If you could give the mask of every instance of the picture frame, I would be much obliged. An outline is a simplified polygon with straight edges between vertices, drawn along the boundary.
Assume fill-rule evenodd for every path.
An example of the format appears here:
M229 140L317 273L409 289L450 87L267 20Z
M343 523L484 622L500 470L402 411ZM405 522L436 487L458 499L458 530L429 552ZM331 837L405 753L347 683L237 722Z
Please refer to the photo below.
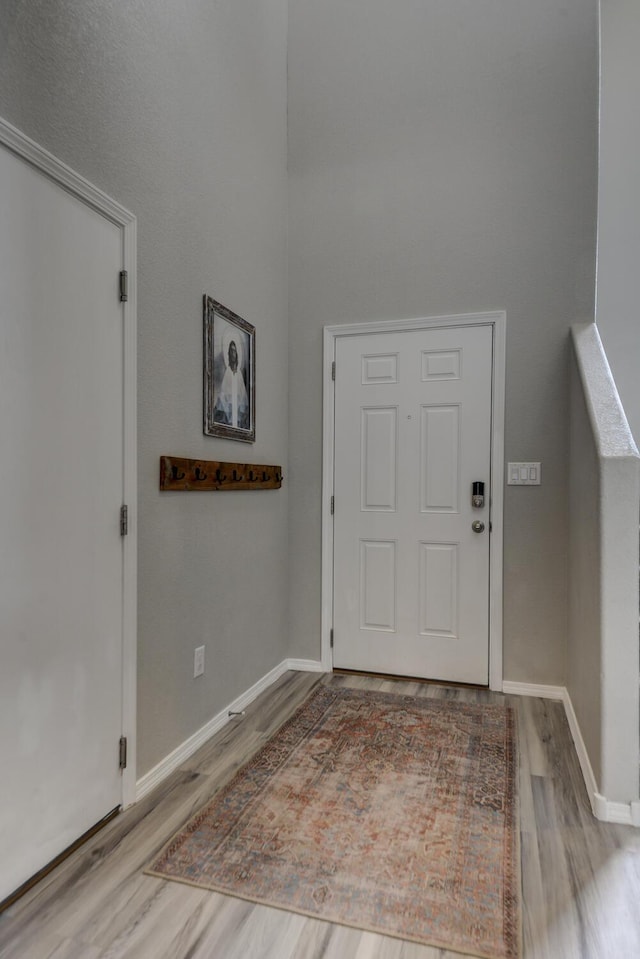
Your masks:
M204 364L204 431L205 435L251 443L255 441L255 327L205 293L203 298Z

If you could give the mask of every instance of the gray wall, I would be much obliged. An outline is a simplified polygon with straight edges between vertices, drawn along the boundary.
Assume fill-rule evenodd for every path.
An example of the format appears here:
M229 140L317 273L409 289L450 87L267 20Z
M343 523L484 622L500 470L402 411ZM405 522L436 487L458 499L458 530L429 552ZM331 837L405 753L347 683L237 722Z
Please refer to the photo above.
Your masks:
M601 725L602 703L601 687L602 663L601 531L600 499L601 483L597 444L589 414L589 406L575 353L572 348L570 375L570 514L570 608L569 619L567 684L597 784L602 783L602 729Z
M627 803L638 800L639 715L638 676L638 503L640 499L640 458L625 418L595 323L573 326L570 386L570 603L567 687L595 779L595 790L610 801ZM600 819L605 812L598 799L593 811Z
M158 459L160 453L283 464L287 474L286 92L286 0L189 0L185 3L153 2L102 3L97 0L4 0L0 6L0 114L133 211L139 227L139 775L146 771L287 655L287 493L159 494ZM257 441L253 447L202 436L202 295L205 291L257 326ZM193 649L206 644L206 676L193 681Z
M576 319L592 319L595 249L597 113L597 0L512 0L507 10L502 2L398 0L289 0L290 464L291 631L297 655L319 657L321 462L321 331L324 324L497 309L507 311L507 385L506 458L543 461L541 488L506 488L505 529L505 679L542 683L562 683L566 675L567 583L567 425L568 327Z
M598 222L598 273L596 319L623 405L636 442L640 443L640 338L638 331L640 324L640 183L638 160L640 153L640 111L638 107L638 89L640 85L640 4L635 0L601 0L601 93Z

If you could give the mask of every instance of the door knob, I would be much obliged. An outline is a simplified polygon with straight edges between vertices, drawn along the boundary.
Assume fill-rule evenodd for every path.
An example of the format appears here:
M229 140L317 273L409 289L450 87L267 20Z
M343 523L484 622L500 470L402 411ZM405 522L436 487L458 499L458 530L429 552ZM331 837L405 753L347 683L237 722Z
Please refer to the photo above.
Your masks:
M481 521L476 520L472 524L472 530L476 533L482 533L485 528L485 524Z

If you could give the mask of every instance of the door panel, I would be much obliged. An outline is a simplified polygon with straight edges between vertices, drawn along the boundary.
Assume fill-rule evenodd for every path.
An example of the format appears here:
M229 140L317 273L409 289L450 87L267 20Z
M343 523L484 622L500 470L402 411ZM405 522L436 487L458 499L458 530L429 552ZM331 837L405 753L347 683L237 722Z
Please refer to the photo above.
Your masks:
M492 329L484 326L337 337L336 352L335 427L334 602L334 666L481 684L488 683L489 620L489 514L492 348ZM486 484L486 506L478 510L471 506L471 484L478 479ZM472 531L473 520L484 521L486 530L479 534Z
M397 409L364 409L362 411L361 432L362 451L361 460L361 487L362 491L361 506L362 510L381 510L396 511L396 484L397 466L396 461Z
M458 634L458 544L420 543L420 571L419 590L420 612L419 628L421 635L427 636L432 635L445 636L455 639Z
M360 542L360 593L361 615L360 621L361 629L369 629L394 631L396 620L395 608L396 592L396 544L392 542Z
M421 512L439 511L458 512L460 486L459 463L460 434L459 427L459 406L421 406L420 474Z
M0 671L0 764L10 774L0 777L0 901L121 802L121 776L118 766L118 745L122 724L123 547L118 526L123 493L123 320L116 282L123 262L121 229L4 148L0 146L0 290L2 347L0 351L0 432L4 450L0 463L0 624L2 667Z

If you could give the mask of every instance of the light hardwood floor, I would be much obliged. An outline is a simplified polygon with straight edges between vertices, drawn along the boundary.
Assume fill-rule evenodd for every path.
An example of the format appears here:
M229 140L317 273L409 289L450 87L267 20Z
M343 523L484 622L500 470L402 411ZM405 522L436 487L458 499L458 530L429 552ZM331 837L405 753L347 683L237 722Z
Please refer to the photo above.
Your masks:
M120 816L0 917L0 958L5 959L437 959L460 959L458 954L338 926L143 875L142 870L174 832L264 743L318 682L323 682L465 701L509 701L516 707L519 721L524 959L638 959L640 955L640 829L597 822L592 816L561 703L507 696L484 691L343 675L289 673L247 709L245 718L230 723L152 794Z

